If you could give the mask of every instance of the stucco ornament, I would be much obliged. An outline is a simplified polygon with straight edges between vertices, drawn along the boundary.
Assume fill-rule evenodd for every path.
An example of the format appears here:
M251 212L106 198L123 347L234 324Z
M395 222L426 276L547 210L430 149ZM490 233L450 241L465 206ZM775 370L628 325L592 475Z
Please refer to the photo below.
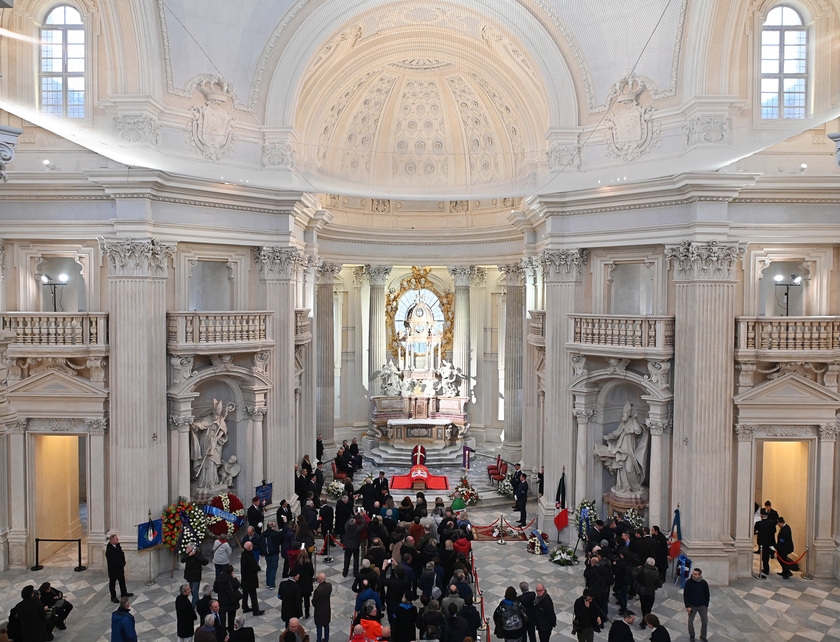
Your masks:
M193 106L191 110L193 119L188 126L188 140L207 158L213 160L219 160L229 152L234 142L233 124L237 118L229 112L225 106L233 92L233 88L220 77L216 76L208 76L201 79L197 86L205 98L205 105L201 107Z
M661 137L659 124L653 122L654 107L648 106L641 106L638 99L649 89L644 80L636 76L631 75L617 82L611 90L611 95L615 95L615 100L609 114L604 119L608 127L607 141L607 153L626 162L636 160L658 144Z

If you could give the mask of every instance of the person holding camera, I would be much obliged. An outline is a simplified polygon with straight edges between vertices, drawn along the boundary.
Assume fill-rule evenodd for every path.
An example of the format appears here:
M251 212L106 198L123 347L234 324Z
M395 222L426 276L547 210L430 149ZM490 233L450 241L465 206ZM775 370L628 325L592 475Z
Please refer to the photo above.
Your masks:
M594 633L601 630L603 623L597 607L594 603L593 598L588 589L586 589L581 597L576 600L573 606L574 617L572 633L577 635L578 642L593 642L594 638Z
M39 589L41 603L48 609L48 617L52 622L55 628L62 630L66 629L65 620L73 608L72 604L64 598L64 594L56 588L52 587L49 582L43 582Z

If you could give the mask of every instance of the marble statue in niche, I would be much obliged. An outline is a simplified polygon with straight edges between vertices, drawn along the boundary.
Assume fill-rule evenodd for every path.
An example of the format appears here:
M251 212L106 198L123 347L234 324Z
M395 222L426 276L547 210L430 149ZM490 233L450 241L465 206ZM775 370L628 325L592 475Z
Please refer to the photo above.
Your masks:
M636 414L632 412L633 405L628 401L624 407L620 423L616 430L603 437L606 444L596 444L594 454L609 471L616 475L616 482L611 491L617 495L636 495L643 491L642 485L645 478L645 463L648 445L648 434L645 426L638 421Z

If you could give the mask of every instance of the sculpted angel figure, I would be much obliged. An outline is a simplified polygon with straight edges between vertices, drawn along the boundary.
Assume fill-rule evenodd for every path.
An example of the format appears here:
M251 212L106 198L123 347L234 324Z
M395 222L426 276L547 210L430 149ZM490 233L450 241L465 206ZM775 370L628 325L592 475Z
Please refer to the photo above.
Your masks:
M632 404L628 401L624 407L620 423L616 430L603 437L607 445L595 445L595 456L600 459L603 465L616 475L616 483L612 490L618 493L637 493L641 491L645 475L644 465L648 446L646 429L632 412Z

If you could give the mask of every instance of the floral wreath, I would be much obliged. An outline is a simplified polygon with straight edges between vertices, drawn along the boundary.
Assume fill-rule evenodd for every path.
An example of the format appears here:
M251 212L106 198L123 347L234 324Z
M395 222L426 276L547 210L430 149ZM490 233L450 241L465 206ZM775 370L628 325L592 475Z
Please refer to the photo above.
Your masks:
M583 521L583 509L586 508L588 515L588 520L590 527L598 518L596 504L594 500L582 500L578 506L576 507L574 515L576 528L580 529L580 526ZM587 535L584 531L583 536Z
M212 498L208 503L208 505L226 512L243 519L245 515L244 504L232 493L223 493ZM225 535L231 538L239 526L232 522L228 521L220 516L211 514L207 516L207 527L210 532L217 537Z
M478 493L467 477L463 475L458 484L450 495L450 498L454 500L456 492L460 494L461 498L467 506L475 505L480 498Z
M542 554L542 546L548 544L548 534L544 532L540 532L539 538L535 535L531 535L528 540L527 549L527 553L539 555Z
M328 495L339 498L346 492L346 488L344 483L340 480L333 480L325 489L325 491Z
M184 553L188 544L198 544L206 537L207 527L207 521L203 512L195 503L191 502L184 497L179 497L178 500L163 510L162 518L163 524L163 542L170 550ZM183 524L183 516L187 516L187 523Z
M629 508L624 514L624 520L630 523L634 529L639 530L644 526L644 519L642 513L638 509L634 508Z
M559 544L549 553L549 561L562 566L578 565L578 558L574 551L571 547Z
M504 479L500 480L497 490L497 494L512 499L514 498L514 492L513 487L511 482L513 473L509 471L506 475Z

